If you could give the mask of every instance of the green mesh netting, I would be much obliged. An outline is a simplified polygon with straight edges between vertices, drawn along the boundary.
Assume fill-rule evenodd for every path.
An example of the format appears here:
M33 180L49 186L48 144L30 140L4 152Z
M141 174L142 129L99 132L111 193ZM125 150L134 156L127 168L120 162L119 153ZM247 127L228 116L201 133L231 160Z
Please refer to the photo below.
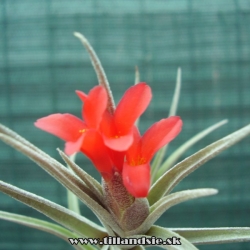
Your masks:
M177 67L181 65L183 73L183 85L178 113L184 121L183 131L170 146L168 153L199 131L225 118L229 118L229 124L215 132L189 150L185 156L189 155L205 146L250 122L250 4L249 0L224 0L210 1L188 0L171 1L157 0L112 1L82 0L51 0L45 1L23 0L0 0L0 122L10 127L51 155L59 159L56 148L63 148L63 142L35 128L33 124L36 119L55 112L70 113L80 116L81 104L74 92L77 88L86 92L98 82L87 54L78 40L71 34L75 31L82 32L90 41L102 61L117 102L125 90L134 83L134 66L138 64L141 74L141 80L147 82L152 88L154 96L152 103L141 119L140 127L143 131L154 122L167 116L174 89ZM249 137L211 161L182 182L176 190L204 187L215 187L220 191L217 196L191 201L170 209L157 224L170 227L205 227L250 226L250 203L249 199L250 183L249 152L250 142ZM66 206L66 191L54 179L25 157L0 142L0 167L2 180ZM67 243L45 233L9 222L0 221L0 249L7 250L72 249ZM43 215L0 193L0 210L46 219ZM250 249L249 243L239 243L231 245L200 246L200 249ZM77 162L90 173L100 179L99 175L85 157L79 155ZM94 215L82 204L82 214L97 222Z

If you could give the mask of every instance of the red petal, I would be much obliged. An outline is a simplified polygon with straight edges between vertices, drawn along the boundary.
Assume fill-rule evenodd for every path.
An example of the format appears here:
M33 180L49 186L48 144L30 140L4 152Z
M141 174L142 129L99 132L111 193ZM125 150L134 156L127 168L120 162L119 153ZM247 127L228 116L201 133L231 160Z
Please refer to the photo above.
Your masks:
M83 121L76 117L70 114L53 114L39 119L35 122L35 126L62 139L66 141L76 141L81 135L82 134L78 131L86 128L86 124Z
M150 186L150 167L148 163L146 164L141 165L137 166L132 166L128 165L125 161L123 168L123 172L122 175L123 179L123 183L126 188L130 194L137 198L142 198L147 196Z
M150 101L152 96L150 87L144 83L140 83L131 87L127 90L122 98L119 103L115 111L114 117L117 130L117 132L121 135L128 133L139 116L144 112L148 105Z
M101 86L97 86L93 88L89 92L88 96L84 93L80 91L76 91L77 94L84 103L83 110L83 117L85 121L89 128L98 128L99 125L102 118L102 116L107 107L107 94L105 89Z
M135 125L133 128L133 142L129 149L126 152L126 158L128 163L134 162L135 163L138 158L139 156L140 158L141 150L141 136L139 131L137 127Z
M103 115L103 118L101 122L100 127L101 133L105 135L107 137L111 137L117 135L117 134L115 126L113 119L113 115L112 115L107 111L105 111Z
M66 142L65 147L65 152L67 155L71 155L80 151L83 141L83 140L85 136L86 132L84 133L83 133L81 137L76 141L74 142Z
M120 152L109 149L109 154L112 161L115 169L119 172L122 172L123 164L124 164L125 152Z
M75 91L78 96L82 101L83 102L84 102L88 99L88 95L81 91L77 90Z
M142 138L141 145L141 153L143 157L149 161L151 160L154 155L159 149L167 144L177 136L181 130L182 126L182 122L179 116L175 116L164 119L163 119L156 123L151 126L145 133Z
M81 151L89 157L99 172L104 176L111 176L113 171L113 165L109 155L109 151L104 144L101 135L95 130L88 130L85 136L82 144Z
M133 137L132 130L129 134L115 138L113 137L108 137L104 135L103 134L103 139L106 146L111 149L113 150L120 151L126 151L131 145L133 141Z

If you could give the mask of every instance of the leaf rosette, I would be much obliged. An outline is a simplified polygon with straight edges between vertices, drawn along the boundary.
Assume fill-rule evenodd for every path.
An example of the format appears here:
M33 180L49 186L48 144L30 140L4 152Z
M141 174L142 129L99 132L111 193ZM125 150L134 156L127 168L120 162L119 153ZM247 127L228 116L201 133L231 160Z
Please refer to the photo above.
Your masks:
M80 91L76 92L83 104L82 120L70 114L54 114L38 119L35 125L39 128L56 136L65 141L65 147L64 152L58 149L60 155L65 163L64 165L57 161L16 133L3 125L0 125L0 139L4 142L31 159L51 175L67 189L69 207L65 208L51 201L4 182L0 180L0 190L4 193L44 214L56 222L54 223L16 214L0 211L0 218L38 229L55 235L69 242L68 238L97 238L101 240L107 237L137 238L148 237L168 238L175 237L180 239L182 245L158 245L165 249L197 249L196 244L216 244L250 240L250 228L163 228L153 224L170 208L185 201L198 198L217 194L218 190L211 188L206 188L187 190L171 193L174 187L187 176L203 164L250 134L250 124L231 134L211 144L176 164L184 152L197 142L228 121L224 120L202 131L182 145L163 162L168 144L181 132L182 120L176 114L180 92L181 82L181 69L177 73L176 88L168 117L161 120L152 125L142 136L138 128L139 118L149 105L152 95L150 87L145 83L140 83L138 67L136 71L135 84L127 90L116 107L106 75L94 50L84 36L79 33L74 33L86 48L97 75L99 86L95 86L88 94ZM102 184L96 180L75 163L74 158L77 152L85 153L102 176ZM147 245L106 246L98 245L80 245L71 245L77 249L119 249L144 249ZM92 222L80 214L79 201L88 206L99 219L102 226Z

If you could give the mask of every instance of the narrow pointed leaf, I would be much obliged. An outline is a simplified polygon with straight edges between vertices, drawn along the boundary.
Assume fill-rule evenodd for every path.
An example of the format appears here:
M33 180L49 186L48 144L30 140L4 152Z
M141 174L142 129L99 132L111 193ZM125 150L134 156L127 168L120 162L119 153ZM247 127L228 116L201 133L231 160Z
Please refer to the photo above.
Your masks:
M73 211L79 214L81 214L79 205L79 201L77 196L67 189L67 194L68 208ZM70 159L73 163L75 160L76 154L74 154L70 156ZM70 170L70 171L74 172L73 171L69 166L70 165L67 165Z
M152 206L150 208L150 213L148 217L145 220L137 229L133 230L130 234L138 234L149 229L160 217L166 210L173 206L188 200L197 198L205 196L213 195L217 193L217 189L195 189L193 190L187 190L174 193L162 198Z
M169 113L169 117L171 116L175 116L177 110L179 99L181 87L181 68L178 68L177 73L176 85L175 90L172 101ZM152 183L154 182L156 178L155 177L158 170L162 162L167 150L168 145L165 146L159 150L155 157L151 166L151 179Z
M1 124L0 125L0 133L7 135L13 139L19 142L23 145L24 145L38 153L42 155L46 158L48 158L47 157L56 162L57 162L56 160L52 158L47 154L43 151L41 150L21 136L12 130L5 126Z
M19 135L13 131L1 124L0 125L0 132L6 135L7 135L23 144L41 155L43 155L44 158L48 158L52 161L54 160L56 164L58 162L52 158L44 152L35 146ZM78 205L76 205L76 199L78 198L72 198L74 194L67 189L69 201L69 204L75 204L76 209L72 210L78 212L76 211L80 209L77 208Z
M153 205L150 208L150 216L154 213L156 214L164 212L169 208L173 206L189 200L206 196L214 195L218 193L218 190L211 188L201 188L203 189L199 189L187 190L181 191L170 194L164 197L163 197Z
M117 246L113 245L111 247L110 245L110 250L120 250Z
M0 211L0 219L1 219L13 222L20 224L37 229L54 235L60 238L61 238L67 242L69 237L75 238L79 237L79 235L70 231L67 229L59 225L53 223L38 219L13 213L3 212L5 211ZM84 247L80 245L74 245L75 249L80 249L78 250L84 249Z
M250 227L226 227L222 228L180 228L170 229L184 237L188 240L194 244L219 244L224 243L239 242L250 241Z
M174 165L181 156L184 153L192 146L210 133L228 122L228 120L224 120L211 126L197 134L182 145L170 155L167 159L162 165L157 174L157 179L165 173L168 169Z
M94 195L92 191L87 187L85 183L80 180L77 176L72 173L65 167L61 164L52 158L48 156L46 157L38 152L33 150L33 149L28 147L12 138L6 135L2 134L0 134L0 139L9 145L22 153L27 156L45 170L63 185L75 194L79 195L83 193L85 193L93 199L97 201L98 203L98 198Z
M77 196L72 193L72 192L67 189L67 196L68 208L78 214L81 214L80 210L79 203Z
M113 218L109 212L102 206L98 203L92 199L87 195L84 193L78 198L81 200L92 210L102 223L104 226L105 228L107 224L108 226L119 235L123 237L124 233L123 231Z
M235 144L250 134L250 124L241 129L213 143L206 147L189 157L185 159L166 172L163 176L158 179L151 189L148 198L150 204L152 205L161 198L164 194L168 193L183 179L192 172L209 160L213 158L221 152L226 149Z
M115 237L117 235L115 233L110 226L106 223L102 222L102 223L106 230L109 236L111 236Z
M156 175L159 168L161 164L166 153L167 145L165 146L158 151L155 156L151 165L151 183L153 183L157 180Z
M7 144L13 147L27 156L34 161L52 175L56 179L67 188L71 191L85 204L91 209L100 220L107 224L111 226L115 232L123 236L123 232L111 216L109 212L104 208L92 192L82 181L61 164L50 157L50 158L46 158L42 155L30 149L19 142L13 139L6 135L0 134L0 138Z
M156 226L152 226L148 232L147 231L147 235L152 236L154 236L158 238L162 238L164 241L166 238L170 238L175 237L180 239L181 245L163 245L159 246L159 247L170 250L198 250L194 245L182 236L177 233L162 227Z
M8 136L12 138L14 140L10 140L10 138L6 137L4 137L8 140L4 142L8 143L7 144L15 148L16 147L20 147L27 146L28 149L37 153L45 160L47 159L49 161L46 161L52 165L53 162L57 169L58 168L63 171L64 167L57 161L53 158L51 157L43 151L38 148L34 145L25 139L15 132L1 124L0 125L0 132L1 133ZM16 143L14 147L13 141L14 142L18 142L21 144ZM45 169L46 171L50 173L51 172ZM1 138L1 134L0 134L0 138ZM60 168L63 167L63 169ZM26 155L28 156L27 153Z
M103 250L109 250L109 245L105 245L100 249Z
M142 250L146 249L142 246L136 246L131 249L133 250Z
M84 250L95 250L99 248L96 248L96 247L89 244L87 245L82 246Z
M171 116L175 116L177 111L179 101L181 86L181 68L179 67L177 71L176 85L174 94L171 105L169 113L169 117Z
M79 178L86 183L86 184L91 191L97 196L100 201L102 201L102 188L99 182L82 169L74 162L63 152L59 149L57 149L60 155L63 159Z
M140 75L139 70L137 65L135 68L135 84L138 84L140 81Z
M75 35L79 39L86 49L89 54L91 61L97 75L98 80L99 84L105 88L107 92L108 96L108 108L109 112L114 113L115 107L114 99L113 98L107 78L100 61L94 50L88 41L81 33L75 32L74 33L74 37Z
M85 218L77 214L72 211L41 197L21 189L6 183L0 180L0 191L25 204L35 209L40 212L69 229L83 236L88 237L105 237L107 234L101 227Z

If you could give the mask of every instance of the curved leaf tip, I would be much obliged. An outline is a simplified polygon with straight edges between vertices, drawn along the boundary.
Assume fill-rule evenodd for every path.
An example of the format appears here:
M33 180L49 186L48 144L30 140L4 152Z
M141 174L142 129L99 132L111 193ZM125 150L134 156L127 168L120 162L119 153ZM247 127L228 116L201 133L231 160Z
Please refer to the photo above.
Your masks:
M106 90L108 95L108 105L107 109L108 109L110 113L114 113L115 108L115 104L112 93L110 87L109 83L104 70L99 59L94 50L86 38L82 34L78 32L73 32L74 36L78 38L84 46L86 49L89 55L93 66L96 73L98 79L99 85L103 86Z

